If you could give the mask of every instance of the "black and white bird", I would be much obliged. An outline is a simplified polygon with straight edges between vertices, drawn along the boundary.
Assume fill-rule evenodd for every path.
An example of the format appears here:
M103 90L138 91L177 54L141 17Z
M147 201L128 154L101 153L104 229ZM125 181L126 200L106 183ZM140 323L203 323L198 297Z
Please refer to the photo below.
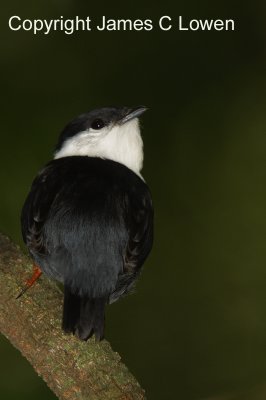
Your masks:
M76 334L81 340L86 340L95 334L96 339L101 340L104 335L104 321L105 305L114 302L131 290L152 247L153 237L153 208L150 192L141 174L143 162L143 144L140 132L138 117L145 111L146 107L124 108L100 108L81 115L69 123L61 134L55 150L54 159L45 166L35 178L22 210L21 222L23 238L36 265L35 278L42 272L64 284L63 327L64 332Z

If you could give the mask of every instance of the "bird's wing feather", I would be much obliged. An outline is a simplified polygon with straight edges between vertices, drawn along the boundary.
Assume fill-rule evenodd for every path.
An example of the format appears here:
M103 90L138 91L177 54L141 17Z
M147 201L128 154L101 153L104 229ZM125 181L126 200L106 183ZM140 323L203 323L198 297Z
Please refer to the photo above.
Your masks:
M133 185L129 194L127 208L127 225L129 228L129 237L124 256L124 266L123 271L120 275L115 290L110 297L110 302L113 302L123 295L127 294L133 287L143 264L151 250L153 242L153 208L151 196L147 186L143 182L141 185L141 193L136 194Z
M53 169L51 165L48 165L42 169L33 181L31 189L22 209L21 218L22 233L23 239L28 248L31 253L33 252L40 255L45 255L47 250L43 234L43 227L52 204L56 195L55 187L57 183L55 179L50 179L53 173Z

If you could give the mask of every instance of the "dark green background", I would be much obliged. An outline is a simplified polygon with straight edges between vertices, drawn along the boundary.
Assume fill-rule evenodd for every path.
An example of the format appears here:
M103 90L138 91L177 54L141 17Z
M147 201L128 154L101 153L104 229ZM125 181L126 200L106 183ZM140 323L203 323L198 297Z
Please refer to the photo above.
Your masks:
M33 177L41 166L50 159L59 132L72 117L95 107L109 105L147 105L150 109L142 118L145 158L144 176L152 191L155 208L155 247L146 264L135 294L108 308L106 337L147 391L148 399L158 400L247 399L266 399L266 107L266 14L264 1L164 1L160 4L146 1L141 2L107 3L68 0L25 2L11 0L1 9L1 112L0 173L1 186L0 207L0 230L10 235L16 242L21 243L19 217L21 208ZM151 32L82 32L68 36L57 31L47 36L23 32L11 32L8 28L8 17L18 15L25 18L87 17L98 18L102 15L115 18L157 18L163 15L188 18L235 18L236 32L163 32L157 29ZM0 399L54 399L53 395L22 357L2 337L0 345Z

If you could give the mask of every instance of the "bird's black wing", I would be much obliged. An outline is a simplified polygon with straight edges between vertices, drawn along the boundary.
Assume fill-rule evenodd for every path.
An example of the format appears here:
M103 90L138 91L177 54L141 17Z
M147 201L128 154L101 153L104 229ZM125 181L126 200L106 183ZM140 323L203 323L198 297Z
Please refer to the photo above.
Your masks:
M56 175L53 177L54 170L52 165L49 164L41 170L33 181L30 191L23 206L21 216L21 223L23 239L29 250L32 256L37 255L44 256L47 252L46 243L43 234L43 227L48 215L56 195L56 188L58 184Z
M126 201L126 221L129 232L129 237L124 256L124 266L123 271L120 275L117 283L115 291L111 294L110 299L111 303L115 301L120 297L128 293L133 287L143 264L151 250L153 242L153 208L151 195L147 186L140 178L136 177L136 179L130 180L130 185L128 189L128 195Z

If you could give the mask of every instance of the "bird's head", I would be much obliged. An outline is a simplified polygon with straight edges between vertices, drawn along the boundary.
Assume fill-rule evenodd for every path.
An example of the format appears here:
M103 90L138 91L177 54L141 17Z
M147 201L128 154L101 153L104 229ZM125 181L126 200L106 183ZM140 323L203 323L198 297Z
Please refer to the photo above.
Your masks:
M100 108L81 115L74 119L65 127L60 136L55 151L54 159L70 156L85 156L98 157L106 159L110 159L125 165L139 175L143 164L143 143L141 138L138 118L146 109L146 107L141 106L134 108L129 108L125 107L121 108Z

